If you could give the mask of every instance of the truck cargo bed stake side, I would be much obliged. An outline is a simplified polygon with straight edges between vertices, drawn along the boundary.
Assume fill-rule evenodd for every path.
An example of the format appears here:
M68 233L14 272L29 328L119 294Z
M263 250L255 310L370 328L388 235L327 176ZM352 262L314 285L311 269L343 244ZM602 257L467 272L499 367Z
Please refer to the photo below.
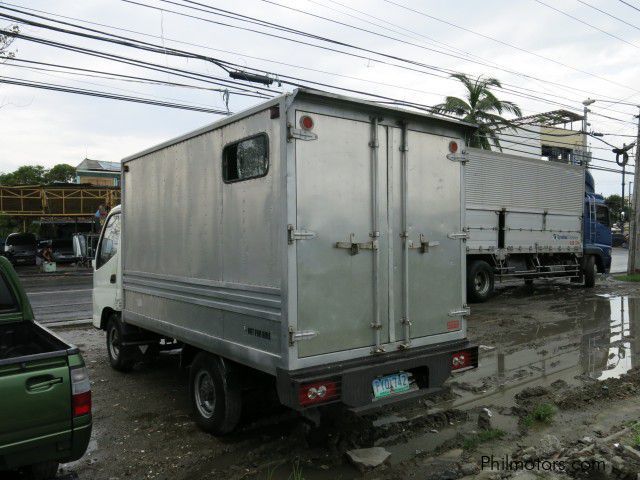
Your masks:
M289 224L288 227L288 243L291 244L298 240L306 240L311 239L316 237L316 233L311 231L301 230L296 230L293 225Z
M378 250L378 241L374 240L370 242L360 243L356 242L355 235L354 233L350 233L350 240L346 242L336 242L335 248L345 249L350 250L350 255L357 255L361 249L374 251Z

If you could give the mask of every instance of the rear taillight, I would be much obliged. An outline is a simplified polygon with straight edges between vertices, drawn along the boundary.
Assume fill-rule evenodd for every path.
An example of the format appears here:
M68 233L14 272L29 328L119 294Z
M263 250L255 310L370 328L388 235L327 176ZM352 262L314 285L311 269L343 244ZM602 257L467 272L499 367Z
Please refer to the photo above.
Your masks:
M73 417L90 414L91 412L91 394L90 383L87 369L84 367L76 367L71 369L72 402Z
M339 398L339 392L338 383L334 381L328 380L307 384L301 385L299 392L299 404L302 406L306 406L323 403Z
M477 366L476 360L476 356L477 356L474 352L466 350L464 351L457 352L452 355L452 365L451 363L452 370L459 370Z

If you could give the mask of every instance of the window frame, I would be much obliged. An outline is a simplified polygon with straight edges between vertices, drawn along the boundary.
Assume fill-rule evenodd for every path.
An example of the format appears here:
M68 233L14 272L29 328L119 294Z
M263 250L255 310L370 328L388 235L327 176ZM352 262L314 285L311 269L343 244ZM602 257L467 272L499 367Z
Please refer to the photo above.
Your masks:
M112 218L117 216L121 216L121 212L117 212L107 217L102 231L96 251L95 259L96 265L96 270L98 270L112 259L113 255L107 260L103 262L101 260L101 251L106 231ZM119 220L121 223L121 218ZM120 248L120 245L117 247Z
M611 226L611 217L610 210L607 205L597 205L596 208L596 217L595 219L597 223L606 227L610 228ZM605 210L606 212L607 222L606 224L600 221L598 217L599 217L598 212L600 210Z
M10 297L13 302L13 308L2 309L0 306L0 315L15 313L21 311L22 306L19 297L15 291L15 286L10 282L8 277L4 272L0 272L0 283L3 283L7 288Z
M222 151L222 156L221 169L222 179L225 184L230 184L242 182L254 179L258 179L267 176L270 170L270 146L269 137L266 132L260 132L260 133L251 135L232 142L230 142L224 145ZM226 153L229 147L232 147L241 143L259 137L263 137L265 140L266 168L263 174L231 180L227 180L225 173L227 168Z

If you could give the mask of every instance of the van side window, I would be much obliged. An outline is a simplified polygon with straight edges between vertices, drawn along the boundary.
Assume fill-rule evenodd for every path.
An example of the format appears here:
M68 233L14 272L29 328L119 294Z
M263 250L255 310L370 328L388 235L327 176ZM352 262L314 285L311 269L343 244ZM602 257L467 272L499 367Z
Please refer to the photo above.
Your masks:
M596 221L601 224L608 227L610 225L609 218L609 211L607 207L598 205L596 208Z
M10 287L5 277L0 273L0 313L6 312L17 311L17 303L12 292Z
M101 238L99 250L97 256L97 268L99 268L107 262L117 253L119 245L120 235L120 214L115 214L110 217L104 231L102 238Z
M225 183L231 183L261 177L266 175L269 167L268 148L268 136L263 133L225 146L223 150L223 179Z

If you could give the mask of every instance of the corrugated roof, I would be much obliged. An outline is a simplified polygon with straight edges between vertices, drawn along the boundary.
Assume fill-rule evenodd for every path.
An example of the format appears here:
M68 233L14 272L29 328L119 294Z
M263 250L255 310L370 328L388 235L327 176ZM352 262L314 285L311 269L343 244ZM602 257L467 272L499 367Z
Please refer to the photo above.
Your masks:
M86 158L75 168L78 170L100 171L115 172L120 172L121 168L120 162L115 162L94 160Z

